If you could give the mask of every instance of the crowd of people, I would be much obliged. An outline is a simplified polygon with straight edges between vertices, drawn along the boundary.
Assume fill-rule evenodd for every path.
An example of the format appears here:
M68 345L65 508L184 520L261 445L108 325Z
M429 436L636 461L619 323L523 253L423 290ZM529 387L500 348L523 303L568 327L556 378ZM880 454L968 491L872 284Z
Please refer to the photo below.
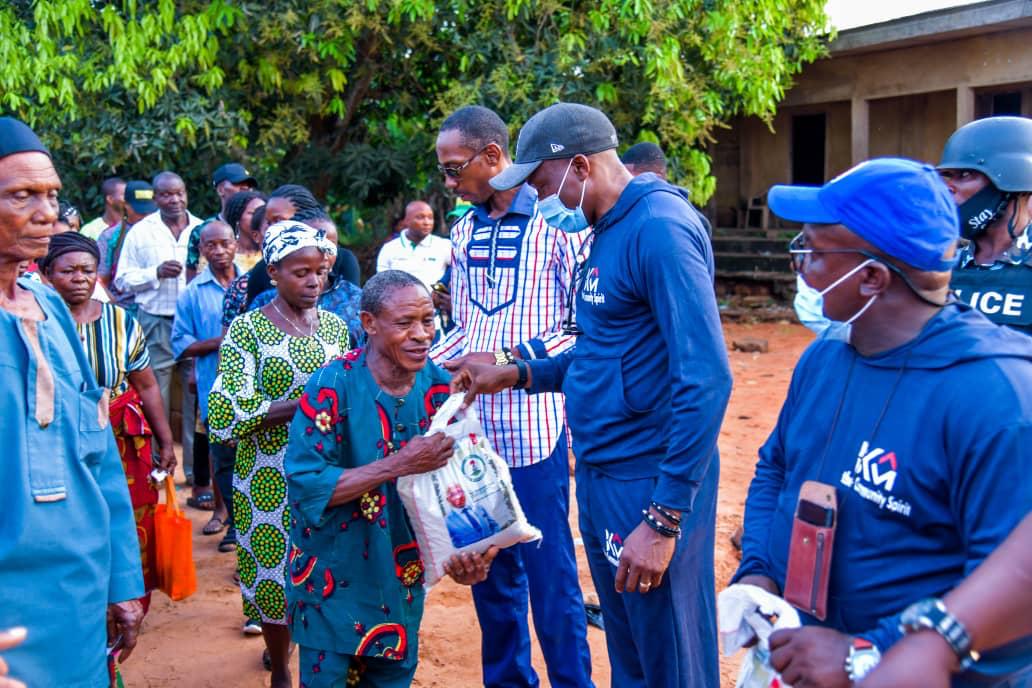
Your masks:
M666 181L666 159L657 144L639 143L617 156L618 134L605 113L584 105L558 102L527 120L510 155L508 125L489 108L467 105L443 119L434 148L444 182L461 202L448 215L447 238L435 234L435 211L422 199L408 203L367 282L321 203L305 187L285 182L266 195L242 164L224 163L211 175L220 210L204 220L190 212L190 195L180 175L160 170L150 181L107 179L103 215L88 223L62 197L61 180L41 139L19 120L0 117L0 396L12 453L0 472L8 512L0 526L0 630L0 686L108 686L134 647L156 583L154 520L159 485L177 472L171 410L178 408L188 506L212 512L202 532L236 558L244 633L262 635L273 688L291 686L293 665L303 686L409 686L416 672L425 590L419 547L395 486L396 478L441 468L452 456L452 440L425 430L450 393L463 392L510 471L515 494L542 541L454 556L445 571L471 589L479 627L484 686L538 686L531 661L531 617L551 686L592 687L585 607L569 522L572 442L580 535L599 602L614 687L719 687L714 556L720 430L732 383L715 294L710 226L682 189ZM1032 344L1025 304L1032 266L1032 119L994 118L966 125L948 141L939 167L893 157L865 162L821 187L775 186L767 196L772 212L803 227L788 249L799 278L799 319L821 334L798 362L781 414L760 456L745 508L742 562L731 583L755 586L797 607L804 624L770 636L770 663L793 686L1032 686L1029 456L1032 437ZM927 661L936 668L915 683L906 662Z

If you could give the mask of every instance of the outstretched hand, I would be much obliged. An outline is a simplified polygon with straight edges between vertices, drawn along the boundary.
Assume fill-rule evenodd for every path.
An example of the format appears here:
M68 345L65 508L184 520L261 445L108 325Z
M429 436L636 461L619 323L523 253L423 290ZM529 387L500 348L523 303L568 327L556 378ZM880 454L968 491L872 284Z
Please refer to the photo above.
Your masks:
M497 546L492 545L483 553L469 552L455 555L445 562L444 569L449 576L458 583L464 585L472 585L486 580L492 562L500 550Z
M451 382L451 393L465 392L462 410L468 408L479 394L494 394L513 387L518 380L518 371L515 365L497 366L458 359L443 364L444 368L453 374Z

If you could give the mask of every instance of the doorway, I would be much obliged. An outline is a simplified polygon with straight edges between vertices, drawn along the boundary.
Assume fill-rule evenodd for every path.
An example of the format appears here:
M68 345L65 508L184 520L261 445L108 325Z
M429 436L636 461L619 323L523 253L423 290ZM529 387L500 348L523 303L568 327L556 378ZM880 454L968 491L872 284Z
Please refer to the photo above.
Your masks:
M823 184L825 180L826 114L797 115L792 117L792 143L791 162L792 184L819 186Z

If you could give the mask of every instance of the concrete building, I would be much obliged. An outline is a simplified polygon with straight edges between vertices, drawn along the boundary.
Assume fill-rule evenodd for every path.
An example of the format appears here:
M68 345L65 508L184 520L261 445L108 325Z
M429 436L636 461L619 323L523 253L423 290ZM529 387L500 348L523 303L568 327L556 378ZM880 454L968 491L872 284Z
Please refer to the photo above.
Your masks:
M898 155L937 163L945 140L956 128L976 118L1004 114L1032 115L1032 0L993 0L981 3L942 10L843 31L830 46L830 56L806 66L780 106L770 128L758 118L741 118L720 134L712 149L717 188L707 210L717 227L763 226L763 194L775 183L820 184L868 157Z

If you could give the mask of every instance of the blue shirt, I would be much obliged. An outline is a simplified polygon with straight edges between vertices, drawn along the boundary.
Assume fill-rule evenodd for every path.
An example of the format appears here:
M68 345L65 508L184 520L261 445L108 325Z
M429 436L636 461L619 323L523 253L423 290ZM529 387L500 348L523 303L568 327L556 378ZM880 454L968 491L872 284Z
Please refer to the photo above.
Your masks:
M177 360L189 346L199 341L221 336L223 306L226 290L213 275L209 265L195 278L177 300L175 317L171 335L171 346ZM202 420L207 420L208 396L216 377L218 361L218 348L196 358L195 369L198 401ZM234 265L234 278L237 272Z
M845 342L822 338L811 344L798 363L775 429L762 448L746 502L742 562L734 580L750 574L765 575L784 587L794 514L802 482L812 479L836 487L838 511L829 582L828 616L822 625L869 639L883 652L900 638L899 615L912 602L945 594L967 576L1007 537L1032 506L1032 338L995 325L962 304L944 307L910 343L873 356L862 356ZM991 674L1007 673L1015 665L1032 666L1032 645L1027 638L1005 663L998 660L1001 652L986 653L974 669ZM817 621L801 613L805 624Z
M137 598L144 593L138 541L125 475L108 419L106 391L98 385L81 346L72 317L55 291L28 280L19 280L19 285L33 293L47 320L25 322L0 309L0 422L4 435L4 457L0 464L0 596L0 628L26 626L29 634L23 645L2 652L11 676L31 686L60 686L64 688L93 688L108 685L105 656L107 604ZM47 380L52 380L53 395L46 394ZM30 332L37 331L38 349Z
M685 192L647 173L631 180L614 205L595 225L590 257L580 270L575 309L577 323L582 331L574 349L555 358L531 360L533 391L564 390L575 456L606 475L623 480L657 478L653 499L661 505L688 512L708 471L717 471L717 439L731 388L731 376L713 287L714 263L706 222L687 200Z

